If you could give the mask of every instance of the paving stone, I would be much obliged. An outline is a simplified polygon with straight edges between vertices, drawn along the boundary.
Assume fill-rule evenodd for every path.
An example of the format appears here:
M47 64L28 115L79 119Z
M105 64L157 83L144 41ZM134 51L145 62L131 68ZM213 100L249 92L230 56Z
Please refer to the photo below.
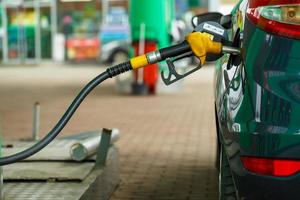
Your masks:
M185 89L178 93L139 97L118 94L115 90L114 80L110 80L93 92L82 105L61 134L66 135L79 132L98 129L104 127L111 128L115 127L121 130L121 138L117 144L120 150L121 157L120 161L121 175L122 182L116 192L112 195L111 200L192 200L197 199L214 200L218 199L218 176L214 167L215 149L214 107L213 92L213 68L204 68L184 81ZM70 102L84 84L103 69L89 67L85 68L81 67L45 66L47 67L7 68L0 68L0 127L5 139L11 139L30 136L32 127L32 105L38 100L41 105L41 136L49 131L64 111Z

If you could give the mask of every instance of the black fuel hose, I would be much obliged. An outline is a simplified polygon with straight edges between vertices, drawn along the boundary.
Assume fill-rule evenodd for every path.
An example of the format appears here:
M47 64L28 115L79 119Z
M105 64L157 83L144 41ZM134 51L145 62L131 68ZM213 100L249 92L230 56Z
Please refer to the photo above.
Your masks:
M186 40L179 44L178 44L168 47L160 49L159 51L161 55L161 59L164 60L168 58L176 57L176 56L184 54L191 51L191 48L188 42Z
M131 62L126 62L107 69L106 71L99 75L88 83L79 93L76 97L63 115L51 131L41 140L31 147L25 150L10 156L0 158L0 166L1 166L17 162L25 159L35 154L47 146L62 130L69 121L77 109L90 92L97 86L107 79L112 78L122 73L132 70Z

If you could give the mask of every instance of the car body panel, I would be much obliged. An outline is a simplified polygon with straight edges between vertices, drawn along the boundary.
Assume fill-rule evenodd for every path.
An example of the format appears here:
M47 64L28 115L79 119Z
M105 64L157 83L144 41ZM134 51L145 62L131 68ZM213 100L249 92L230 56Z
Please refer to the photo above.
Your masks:
M300 175L298 174L285 178L262 176L252 173L244 169L239 156L252 156L266 158L293 159L300 159L300 66L300 40L270 34L258 28L251 22L247 18L245 14L248 2L247 0L240 1L232 12L232 17L233 27L227 31L232 41L237 31L240 31L242 38L240 45L242 51L241 58L242 62L233 64L230 60L230 56L224 55L218 62L215 69L215 93L216 111L219 124L220 136L219 134L220 141L224 146L227 154L239 195L241 199L282 199L282 197L296 198L300 198L297 190L300 185Z

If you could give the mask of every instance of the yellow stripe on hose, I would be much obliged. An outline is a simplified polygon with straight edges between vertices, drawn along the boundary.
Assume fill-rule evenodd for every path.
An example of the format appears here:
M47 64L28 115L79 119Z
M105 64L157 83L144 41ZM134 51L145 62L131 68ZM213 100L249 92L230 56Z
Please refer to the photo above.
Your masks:
M133 69L137 69L145 66L149 64L147 59L146 55L140 55L142 56L135 57L130 60L131 65Z

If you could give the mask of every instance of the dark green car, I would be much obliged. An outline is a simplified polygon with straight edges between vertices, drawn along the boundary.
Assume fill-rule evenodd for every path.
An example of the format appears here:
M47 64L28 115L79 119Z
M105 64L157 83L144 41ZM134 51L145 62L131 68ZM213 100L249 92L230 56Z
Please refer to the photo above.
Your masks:
M227 30L231 41L238 47L242 48L242 54L238 56L225 55L217 62L215 78L215 92L216 124L218 129L220 164L220 199L257 199L300 199L300 90L300 0L241 0L231 13L231 25Z

